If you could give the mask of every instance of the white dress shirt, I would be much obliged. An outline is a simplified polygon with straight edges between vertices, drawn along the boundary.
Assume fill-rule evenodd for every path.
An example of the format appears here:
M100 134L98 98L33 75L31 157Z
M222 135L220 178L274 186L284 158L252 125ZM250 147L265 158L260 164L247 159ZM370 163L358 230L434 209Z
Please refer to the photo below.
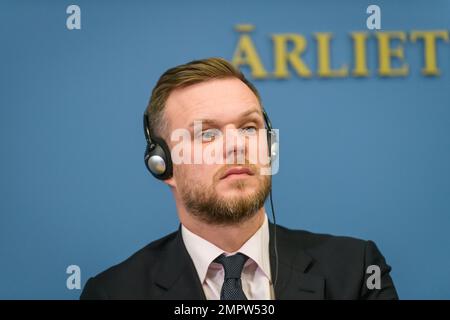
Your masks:
M220 300L220 294L224 278L224 269L222 265L212 261L222 254L228 255L232 255L239 252L249 257L244 266L241 277L242 285L243 290L248 300L267 300L274 299L273 287L271 280L269 248L269 228L267 214L266 216L262 225L256 232L240 249L235 252L229 253L224 251L208 241L195 234L182 225L182 235L183 241L196 269L206 297L209 300Z

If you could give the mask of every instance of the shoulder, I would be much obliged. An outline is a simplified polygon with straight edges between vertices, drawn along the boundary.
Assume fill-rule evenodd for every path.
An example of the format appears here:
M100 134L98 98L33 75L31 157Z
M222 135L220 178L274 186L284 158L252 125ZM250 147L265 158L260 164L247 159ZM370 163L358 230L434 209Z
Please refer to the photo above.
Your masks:
M309 231L296 229L291 229L278 225L277 226L277 236L284 242L288 241L290 242L294 241L298 248L309 251L313 250L321 250L324 248L330 249L335 248L346 248L359 250L367 245L368 241L353 237L323 233L317 233Z
M119 273L130 271L136 271L140 269L158 261L159 256L163 254L169 245L174 241L177 236L177 232L173 232L161 238L150 243L133 254L128 258L122 262L100 273L97 277L107 277L110 275L121 274Z
M122 262L109 268L93 277L89 279L84 288L80 299L108 299L111 292L117 292L121 291L125 293L133 292L138 293L143 290L145 290L145 286L149 284L153 277L153 273L158 266L169 247L173 245L176 240L178 232L174 232L154 241L139 250Z
M326 297L330 299L394 299L398 298L393 282L389 274L391 269L377 246L373 241L360 239L352 237L310 232L303 230L292 230L278 225L277 234L279 250L286 255L284 263L291 263L294 268L298 261L294 258L307 254L309 261L306 271L309 274L324 278L326 282ZM367 284L372 274L379 278L379 287L375 290L369 289Z
M304 230L295 230L287 228L281 226L277 226L277 236L279 245L289 249L290 252L297 252L300 250L310 256L318 266L321 266L326 269L331 268L338 270L342 268L361 269L376 260L384 260L374 241L361 239L353 237L321 233L316 233Z

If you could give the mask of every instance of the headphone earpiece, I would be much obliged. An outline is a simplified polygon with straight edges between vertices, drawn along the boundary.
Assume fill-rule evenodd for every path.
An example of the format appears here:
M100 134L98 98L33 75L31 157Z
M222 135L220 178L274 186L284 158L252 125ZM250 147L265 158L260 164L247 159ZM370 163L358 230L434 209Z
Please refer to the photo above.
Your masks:
M263 107L263 109L262 110L266 128L267 132L268 153L271 163L273 158L277 157L278 153L278 140L275 132L272 127L271 121Z
M170 151L167 145L163 139L156 137L152 137L150 133L150 128L149 128L147 115L148 114L144 113L144 130L147 142L146 151L145 149L144 161L147 168L154 177L160 180L164 180L168 179L172 177L173 169Z
M277 137L275 133L276 132L271 131L271 134L270 132L271 137L269 149L269 155L272 162L272 159L277 157L278 155L278 148L279 146Z

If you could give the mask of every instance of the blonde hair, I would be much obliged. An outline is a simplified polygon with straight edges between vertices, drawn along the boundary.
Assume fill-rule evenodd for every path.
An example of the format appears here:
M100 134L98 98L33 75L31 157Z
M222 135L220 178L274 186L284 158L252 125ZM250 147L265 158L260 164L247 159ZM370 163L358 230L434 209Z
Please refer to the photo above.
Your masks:
M164 110L166 102L170 94L173 90L214 79L228 78L233 77L239 79L247 85L256 96L261 105L261 99L257 90L245 77L243 73L226 60L222 58L213 57L205 59L192 61L188 63L171 68L162 74L152 91L151 97L146 110L146 114L152 136L162 137L166 131L167 125L167 120L164 116Z

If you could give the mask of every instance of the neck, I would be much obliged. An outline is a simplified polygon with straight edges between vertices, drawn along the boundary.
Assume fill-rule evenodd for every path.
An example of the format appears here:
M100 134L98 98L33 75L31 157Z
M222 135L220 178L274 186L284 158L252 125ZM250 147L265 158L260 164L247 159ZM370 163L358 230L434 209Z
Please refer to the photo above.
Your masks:
M235 225L214 225L201 221L185 210L178 210L179 217L182 224L190 231L213 244L224 251L230 253L239 250L248 239L251 238L262 225L264 223L265 215L264 207L261 207L255 215L246 221Z

